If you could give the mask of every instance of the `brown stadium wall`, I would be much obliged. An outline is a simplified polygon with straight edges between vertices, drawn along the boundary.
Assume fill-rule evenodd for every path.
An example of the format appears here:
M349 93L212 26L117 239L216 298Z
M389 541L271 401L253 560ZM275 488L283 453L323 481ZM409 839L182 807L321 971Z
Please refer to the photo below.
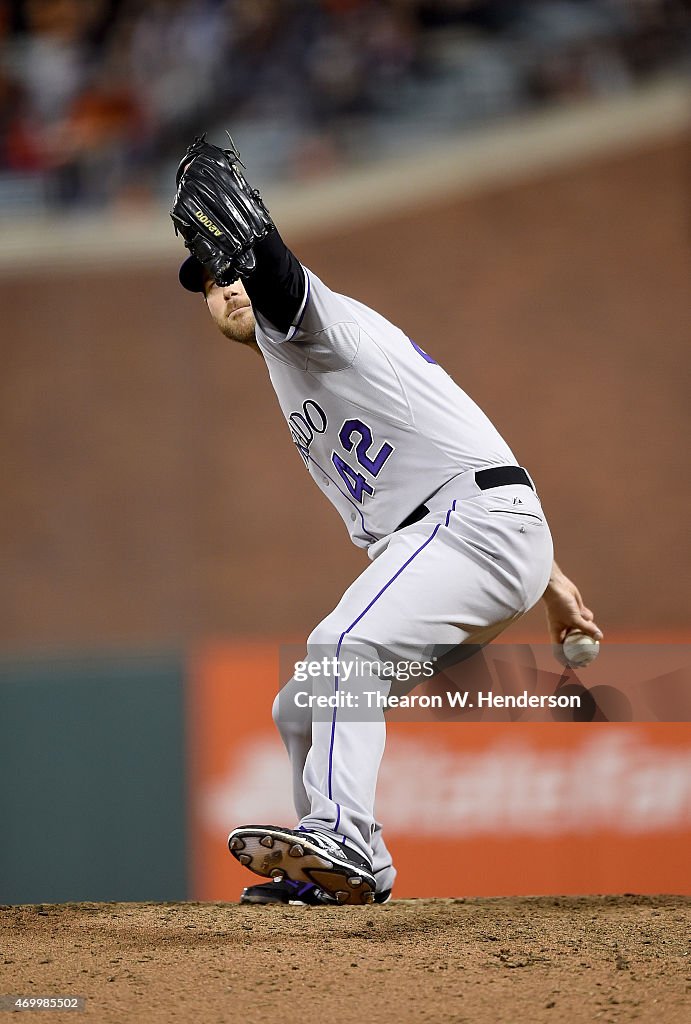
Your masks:
M0 649L12 652L58 645L70 649L178 644L211 636L305 636L367 562L363 553L352 548L337 517L309 481L289 440L261 360L217 337L200 301L177 287L173 262L165 267L64 268L57 274L5 273L0 280L3 317L0 407L4 470ZM688 269L684 138L678 138L530 180L320 235L288 237L301 258L333 286L380 309L436 357L492 417L536 480L553 529L558 559L577 580L607 634L684 629L688 622L686 516L690 483L683 465L688 406L684 377L688 348ZM540 632L541 613L535 610L524 625Z

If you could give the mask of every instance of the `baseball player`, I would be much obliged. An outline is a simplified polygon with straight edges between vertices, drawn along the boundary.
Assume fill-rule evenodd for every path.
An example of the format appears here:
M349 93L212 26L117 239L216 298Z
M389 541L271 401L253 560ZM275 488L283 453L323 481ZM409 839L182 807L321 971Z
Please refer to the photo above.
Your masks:
M354 544L367 550L371 563L307 640L307 659L320 669L309 681L311 702L305 699L306 683L291 678L276 699L272 713L290 758L297 823L293 826L249 825L235 828L229 836L229 850L245 867L271 881L245 889L244 902L330 904L384 903L391 893L396 873L374 810L376 782L386 734L384 710L352 710L365 691L388 693L392 663L429 661L462 645L486 645L542 598L545 602L551 638L558 644L572 628L599 639L601 634L575 586L554 564L551 535L533 481L489 419L433 358L384 317L354 299L336 293L301 263L282 241L258 192L246 182L236 149L212 146L202 137L194 140L179 165L171 216L190 253L178 274L185 289L203 294L210 315L226 338L254 348L263 358L303 466L341 516ZM444 865L443 847L430 860Z

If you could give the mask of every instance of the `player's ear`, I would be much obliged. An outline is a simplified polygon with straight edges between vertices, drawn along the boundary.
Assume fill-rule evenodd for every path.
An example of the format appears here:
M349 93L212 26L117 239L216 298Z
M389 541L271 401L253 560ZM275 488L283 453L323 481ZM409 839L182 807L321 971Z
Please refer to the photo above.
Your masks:
M201 292L203 299L208 306L208 297L214 282L210 275L206 272L205 272L202 283L202 287Z

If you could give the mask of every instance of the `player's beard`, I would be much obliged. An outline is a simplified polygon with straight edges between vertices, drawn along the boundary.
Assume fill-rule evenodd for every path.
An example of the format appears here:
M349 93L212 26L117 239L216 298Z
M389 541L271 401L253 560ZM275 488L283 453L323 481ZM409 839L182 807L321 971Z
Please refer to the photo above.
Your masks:
M217 321L218 327L227 338L238 343L248 345L256 345L255 334L255 318L251 307L245 307L228 317L224 315L221 321Z

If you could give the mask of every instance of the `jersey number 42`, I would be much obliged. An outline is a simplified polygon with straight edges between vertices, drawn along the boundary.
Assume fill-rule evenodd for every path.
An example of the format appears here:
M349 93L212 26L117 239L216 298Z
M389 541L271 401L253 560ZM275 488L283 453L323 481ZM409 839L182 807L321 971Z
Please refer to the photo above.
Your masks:
M375 456L372 452L374 440L371 428L360 419L350 419L345 421L339 433L339 440L344 450L349 453L354 450L358 465L373 477L377 477L394 450L393 446L387 442L383 443ZM335 450L332 454L332 461L352 497L362 504L365 494L374 495L375 489L364 474L353 469ZM355 444L354 437L359 439Z

